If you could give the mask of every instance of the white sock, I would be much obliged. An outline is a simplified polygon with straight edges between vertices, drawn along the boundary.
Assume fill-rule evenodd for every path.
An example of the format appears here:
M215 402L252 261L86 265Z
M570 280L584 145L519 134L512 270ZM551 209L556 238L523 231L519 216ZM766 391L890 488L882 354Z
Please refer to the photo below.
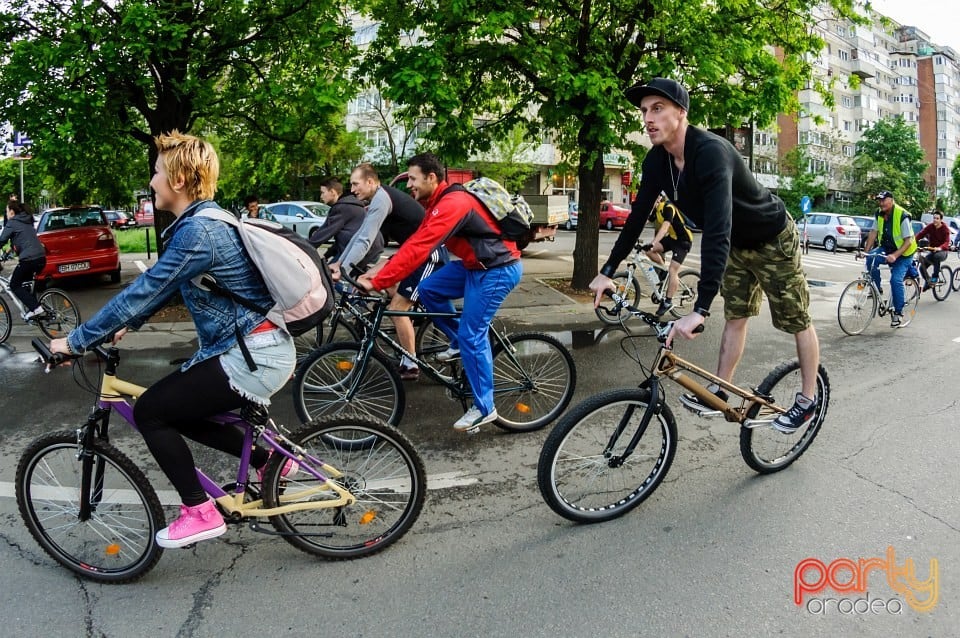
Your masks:
M418 368L418 365L411 359L407 355L403 355L401 361L401 366L407 368Z
M807 398L806 396L801 393L796 393L796 401L802 408L806 408L814 403L814 399Z

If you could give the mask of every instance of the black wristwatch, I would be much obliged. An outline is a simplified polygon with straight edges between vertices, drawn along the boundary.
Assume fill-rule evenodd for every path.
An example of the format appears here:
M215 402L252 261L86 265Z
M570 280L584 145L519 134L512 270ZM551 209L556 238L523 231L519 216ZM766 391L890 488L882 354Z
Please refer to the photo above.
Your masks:
M706 318L710 317L710 312L707 310L701 307L695 307L693 311L699 314L703 317Z

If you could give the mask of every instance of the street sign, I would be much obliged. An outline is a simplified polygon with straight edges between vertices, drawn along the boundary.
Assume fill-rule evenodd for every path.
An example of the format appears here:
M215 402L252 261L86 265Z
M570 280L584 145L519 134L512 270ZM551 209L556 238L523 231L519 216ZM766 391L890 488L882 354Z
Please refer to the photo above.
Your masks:
M805 214L810 212L812 208L812 199L808 196L803 196L800 201L801 212Z
M25 133L19 132L14 132L14 146L20 146L20 147L32 145L32 140Z

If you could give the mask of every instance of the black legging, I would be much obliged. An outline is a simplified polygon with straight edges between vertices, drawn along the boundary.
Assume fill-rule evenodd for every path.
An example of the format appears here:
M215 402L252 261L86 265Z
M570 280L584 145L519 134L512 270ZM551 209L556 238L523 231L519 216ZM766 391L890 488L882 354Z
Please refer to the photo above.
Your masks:
M46 257L41 257L37 259L21 260L16 267L11 275L9 284L12 292L20 301L24 306L27 311L33 311L40 305L34 293L31 283L36 275L42 272L46 264Z
M239 458L243 447L243 432L237 427L213 423L204 419L244 406L247 401L231 389L218 357L213 357L191 367L185 372L178 370L152 385L135 403L134 418L150 451L186 506L193 506L205 502L208 498L197 477L192 453L183 436ZM268 452L257 447L250 458L254 468L262 467L267 462Z

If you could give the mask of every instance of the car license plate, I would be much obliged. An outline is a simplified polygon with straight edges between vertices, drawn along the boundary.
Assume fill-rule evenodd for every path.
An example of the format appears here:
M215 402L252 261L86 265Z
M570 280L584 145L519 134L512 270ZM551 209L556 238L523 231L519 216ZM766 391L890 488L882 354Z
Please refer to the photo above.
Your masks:
M80 262L67 264L63 264L58 267L59 272L64 273L75 272L87 270L90 268L90 262L86 261L84 262Z

